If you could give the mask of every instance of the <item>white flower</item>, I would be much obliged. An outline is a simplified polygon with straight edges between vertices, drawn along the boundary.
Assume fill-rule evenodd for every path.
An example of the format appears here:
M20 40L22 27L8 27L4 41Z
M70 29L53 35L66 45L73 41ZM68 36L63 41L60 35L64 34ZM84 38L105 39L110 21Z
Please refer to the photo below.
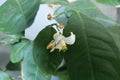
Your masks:
M53 40L48 44L47 49L50 49L50 52L52 52L56 49L59 49L59 53L61 51L66 51L67 49L67 45L65 44L71 45L75 43L75 36L72 31L71 34L69 37L65 37L60 33L58 32L53 35Z

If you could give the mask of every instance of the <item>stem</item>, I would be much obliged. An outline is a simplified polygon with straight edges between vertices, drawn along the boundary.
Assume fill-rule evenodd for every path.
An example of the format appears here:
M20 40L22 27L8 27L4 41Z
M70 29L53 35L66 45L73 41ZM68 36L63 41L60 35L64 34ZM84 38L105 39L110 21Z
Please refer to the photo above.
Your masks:
M67 10L65 11L64 11L55 15L55 17L58 17L62 15L63 14L65 14L71 12L75 12L72 10Z
M47 26L56 26L56 28L60 33L61 34L62 34L58 27L57 23L53 23L53 24Z

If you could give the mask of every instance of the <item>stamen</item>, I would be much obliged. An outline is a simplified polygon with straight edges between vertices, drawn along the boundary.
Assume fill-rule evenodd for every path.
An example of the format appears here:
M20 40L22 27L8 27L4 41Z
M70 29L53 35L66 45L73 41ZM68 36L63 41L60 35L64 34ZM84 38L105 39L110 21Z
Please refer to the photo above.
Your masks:
M56 43L55 42L53 39L49 44L48 43L47 49L51 49L55 48Z
M61 45L61 47L59 49L59 53L61 51L65 52L68 48L67 48L66 44L65 44Z

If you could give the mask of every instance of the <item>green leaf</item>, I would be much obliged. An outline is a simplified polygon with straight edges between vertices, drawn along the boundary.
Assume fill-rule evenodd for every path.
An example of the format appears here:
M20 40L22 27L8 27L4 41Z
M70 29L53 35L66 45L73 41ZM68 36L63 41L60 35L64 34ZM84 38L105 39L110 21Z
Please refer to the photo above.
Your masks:
M72 32L76 35L76 41L74 45L70 46L68 46L68 51L66 51L65 55L65 59L67 67L68 72L71 78L71 80L120 80L120 54L119 50L114 41L112 37L103 25L102 25L93 19L90 18L78 12L75 12L69 19L68 24L65 29L64 32L65 35L69 35L71 31Z
M0 70L0 80L12 80L7 73L4 72Z
M107 27L106 28L109 32L113 38L115 42L119 49L120 51L120 33L119 29L120 31L120 26L119 26L115 25L117 26Z
M42 74L44 73L41 73L40 69L38 67L35 63L33 58L32 49L33 44L31 44L29 48L29 52L26 53L24 57L24 59L22 63L22 71L23 79L26 80L50 80L50 77L46 77Z
M67 71L66 69L66 71L58 72L57 73L55 76L59 79L56 80L71 80Z
M8 34L10 35L6 34L5 34L1 32L0 35L1 35L0 38L0 45L10 45L20 41L20 40L23 36L23 34L22 33L16 34Z
M96 0L97 2L102 3L108 5L117 6L115 5L120 5L120 0Z
M99 8L93 3L89 0L80 0L79 2L79 0L75 2L70 4L70 5L73 9L74 10L79 11L83 14L89 17L93 18L97 20L98 18L109 19L108 17L103 14L103 12L101 12Z
M38 35L34 42L33 49L33 57L35 61L35 62L44 74L45 75L47 76L53 74L57 71L57 67L58 67L62 60L62 56L61 58L59 51L55 50L55 51L51 53L50 51L46 49L47 45L51 42L52 39L53 41L53 36L55 32L55 30L51 27L47 26L49 27L44 28Z
M35 17L37 11L39 7L40 1L41 0L8 0L1 6L0 7L0 31L2 31L8 33L17 33L21 32L31 25L32 24Z
M82 9L81 6L79 6L80 12L87 16L97 21L106 27L115 26L119 24L115 20L111 19L110 17L104 14L96 5L89 1L87 1L87 5L84 6L82 6L85 7L85 9L84 8ZM77 4L76 6L80 5L78 3L84 4L85 3L84 1L82 3L81 2L76 2ZM87 6L86 8L85 6ZM87 6L88 5L88 6Z
M41 0L42 5L43 4L47 4L45 3L50 4L67 4L69 2L66 0Z
M29 50L29 45L32 43L28 40L22 40L21 42L17 43L12 46L10 58L12 63L16 63L23 59L25 52L26 54Z

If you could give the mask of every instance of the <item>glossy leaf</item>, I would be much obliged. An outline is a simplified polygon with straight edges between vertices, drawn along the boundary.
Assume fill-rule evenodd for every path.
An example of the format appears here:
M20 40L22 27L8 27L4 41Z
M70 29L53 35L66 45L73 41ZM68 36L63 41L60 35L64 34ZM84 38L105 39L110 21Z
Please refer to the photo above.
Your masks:
M119 26L115 25L117 26L107 27L106 28L109 32L113 38L115 42L119 49L120 51L120 33L119 29L120 31L120 26ZM112 24L111 23L111 25L112 25Z
M0 45L10 45L20 41L20 40L23 36L23 34L22 33L16 34L8 34L0 33Z
M66 0L41 0L41 3L46 4L46 3L53 4L67 4L69 2Z
M71 80L67 71L66 69L66 71L58 72L56 75L57 79L60 80Z
M41 0L8 0L1 6L0 7L0 31L2 31L8 33L17 33L21 32L31 25L35 17L37 11L39 7L40 1Z
M73 9L82 13L83 14L96 20L103 19L109 19L109 20L111 19L107 17L109 16L106 16L102 13L104 12L101 12L99 8L93 3L89 0L79 0L75 2L70 4L71 7L73 7Z
M32 43L28 40L22 40L22 41L13 45L11 51L11 55L10 56L11 62L16 63L22 60L24 56L24 54L26 54L29 50L29 45Z
M120 5L120 1L118 0L95 0L98 2L105 4L114 6L119 5Z
M37 65L35 63L33 58L32 49L32 45L33 47L32 43L29 48L29 52L26 53L24 57L24 59L22 63L22 71L23 79L26 80L50 80L50 77L45 77L41 72Z
M119 80L120 78L120 63L119 65L120 59L120 54L119 50L114 41L112 37L109 33L104 27L104 26L99 23L93 19L82 14L78 12L75 12L69 19L68 24L65 29L64 32L65 35L69 35L70 32L73 32L76 36L76 41L74 45L68 47L68 51L66 51L65 56L66 63L69 75L70 75L71 79L72 80Z
M7 73L4 72L0 70L0 80L12 80Z
M54 74L57 70L57 68L61 62L62 60L62 59L59 52L57 51L59 50L55 50L55 51L51 53L50 51L46 49L47 45L51 42L52 39L53 41L53 35L55 32L55 30L51 27L47 26L49 27L44 28L38 35L34 42L33 49L33 56L36 63L41 70L43 74L48 75Z

